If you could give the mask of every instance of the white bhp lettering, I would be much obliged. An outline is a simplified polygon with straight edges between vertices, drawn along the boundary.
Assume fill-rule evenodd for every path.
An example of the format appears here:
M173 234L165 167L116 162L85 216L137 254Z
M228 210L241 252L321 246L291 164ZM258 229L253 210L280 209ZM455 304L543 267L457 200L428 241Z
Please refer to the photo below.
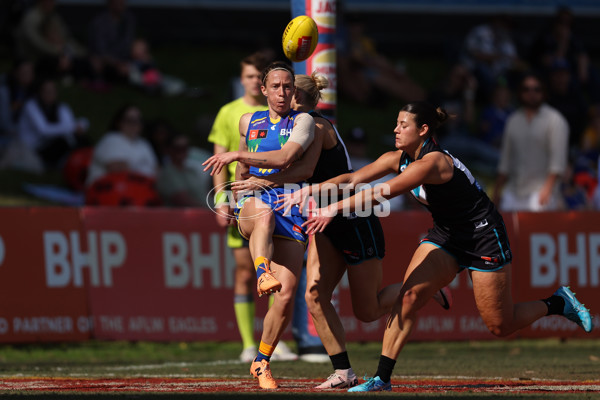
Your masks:
M209 245L207 251L203 253L201 235L197 233L190 234L189 238L182 233L170 232L163 234L162 240L163 246L163 259L165 286L169 288L184 288L191 284L195 288L201 288L206 286L204 281L205 273L210 273L210 287L219 288L224 286L231 287L233 283L233 272L235 265L231 252L225 245L226 236L219 234L209 234ZM221 271L221 254L224 254L225 271ZM222 274L226 277L223 284L222 280Z
M576 233L569 247L569 235L565 233L559 233L556 239L553 235L546 233L533 233L530 237L530 251L531 281L532 287L549 287L557 285L569 285L572 281L571 277L576 276L576 284L581 287L598 287L600 283L600 233Z
M83 274L84 269L88 269L88 275L91 286L113 287L113 269L121 267L126 257L127 251L126 243L123 237L119 232L109 231L103 231L99 233L92 231L87 232L87 253L82 249L79 232L71 231L68 235L59 231L47 231L43 233L44 254L46 277L46 283L48 287L64 287L72 284L76 287L82 287L84 283Z

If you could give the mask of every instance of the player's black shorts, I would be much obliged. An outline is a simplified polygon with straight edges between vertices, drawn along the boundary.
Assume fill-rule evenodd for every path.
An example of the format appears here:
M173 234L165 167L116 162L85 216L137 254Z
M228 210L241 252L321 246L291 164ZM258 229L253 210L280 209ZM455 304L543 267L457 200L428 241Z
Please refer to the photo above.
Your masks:
M501 216L498 214L468 226L445 228L434 223L433 227L421 242L428 242L440 247L456 258L460 267L478 271L495 271L512 262L512 254L506 230Z
M376 257L381 260L385 254L385 241L383 231L378 217L374 215L366 217L346 218L338 214L334 219L326 228L324 233L331 241L335 248L341 251L347 264L352 265L359 264L364 261Z

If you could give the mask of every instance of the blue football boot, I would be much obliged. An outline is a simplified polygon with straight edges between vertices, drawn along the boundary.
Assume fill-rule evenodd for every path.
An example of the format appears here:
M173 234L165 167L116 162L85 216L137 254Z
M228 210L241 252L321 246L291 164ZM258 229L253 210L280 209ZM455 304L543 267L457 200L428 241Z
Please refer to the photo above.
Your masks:
M365 382L359 385L349 389L348 392L365 392L386 391L391 391L392 389L391 381L386 383L381 380L377 375L376 377L372 378Z
M585 332L590 332L593 328L592 319L588 309L585 308L576 298L574 293L568 287L562 286L554 293L555 296L559 296L563 298L565 303L563 314L566 318L576 323L583 328Z

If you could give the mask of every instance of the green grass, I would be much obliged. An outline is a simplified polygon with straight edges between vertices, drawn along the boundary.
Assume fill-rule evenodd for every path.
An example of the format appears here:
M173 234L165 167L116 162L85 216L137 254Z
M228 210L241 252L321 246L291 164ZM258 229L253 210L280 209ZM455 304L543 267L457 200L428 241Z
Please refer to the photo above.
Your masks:
M189 342L158 343L152 342L113 342L92 341L78 343L11 345L0 345L0 376L22 375L49 376L90 376L101 377L114 373L116 366L123 376L157 375L205 376L209 374L226 377L246 377L248 365L241 363L215 365L209 362L219 360L236 360L240 350L239 343ZM483 378L552 379L563 380L598 380L600 367L600 340L575 340L561 341L553 339L531 340L464 342L431 342L409 343L398 360L395 370L395 379L400 379L404 376L419 377L443 376L452 377L465 376ZM350 343L348 349L354 370L361 375L371 375L375 372L381 347L379 343ZM273 362L273 372L278 376L305 378L326 377L331 371L330 363L316 364L301 362ZM127 369L122 367L144 365L143 369Z
M42 174L37 174L14 170L0 170L0 206L38 206L51 205L51 203L37 198L27 194L23 189L23 183L49 184L64 185L64 180L60 171L55 171Z
M241 349L239 343L225 342L159 342L89 341L77 343L0 345L0 379L12 377L59 378L93 378L104 379L162 377L173 379L202 378L248 379L248 364L235 361ZM465 342L411 342L406 346L399 359L392 378L395 384L401 384L403 380L433 377L451 379L469 378L509 379L524 382L531 380L588 381L598 382L600 366L600 340L569 340L545 339L541 340L529 340ZM301 392L291 393L283 391L267 393L263 391L248 392L186 393L131 392L127 393L88 393L84 392L10 392L20 398L53 399L57 398L90 399L122 398L133 399L235 399L259 396L269 399L328 399L350 395L343 391L330 393ZM402 393L352 394L353 398L368 399L374 396L419 399L429 398L474 399L510 398L529 399L599 399L599 392L575 393L548 392L540 393L481 392L475 388L466 391L447 389L439 393ZM331 372L331 364L313 364L300 361L290 362L276 362L271 363L275 378L308 379L326 378ZM380 351L380 343L349 343L348 349L353 366L357 374L370 376L375 372Z

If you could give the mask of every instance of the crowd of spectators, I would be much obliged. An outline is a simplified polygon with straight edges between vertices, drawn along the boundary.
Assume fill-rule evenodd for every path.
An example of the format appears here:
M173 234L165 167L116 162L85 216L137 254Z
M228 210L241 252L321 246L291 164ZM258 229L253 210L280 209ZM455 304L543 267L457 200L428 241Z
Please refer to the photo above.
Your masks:
M598 186L600 143L598 127L600 120L600 74L575 31L573 14L568 7L559 7L547 26L539 32L532 32L533 39L527 47L519 46L513 32L514 20L508 15L494 15L488 20L470 28L455 54L451 56L445 76L428 90L415 85L404 65L395 65L378 52L360 20L343 19L338 66L338 86L342 95L364 104L381 104L382 99L390 98L400 102L425 98L430 102L445 109L453 117L439 132L439 140L442 146L462 161L490 187L486 188L504 210L527 210L600 209L600 190ZM535 86L524 84L526 75L536 80ZM543 127L544 118L550 115L555 123ZM503 201L504 197L513 195L518 186L519 197ZM358 127L353 127L346 136L351 139Z
M340 26L338 49L338 86L341 97L364 105L390 98L402 102L423 98L446 109L454 118L440 133L441 144L487 182L501 182L486 188L498 202L518 182L519 190L530 195L540 191L540 184L532 184L520 164L507 166L516 146L535 146L526 150L540 156L526 159L547 164L536 166L553 176L551 192L557 195L552 207L541 208L525 205L518 209L600 209L600 191L598 184L600 145L600 75L574 28L575 20L569 9L562 7L526 49L516 45L510 16L498 15L471 28L450 63L443 79L428 88L416 81L405 68L379 53L359 17L348 19ZM16 168L38 173L68 167L82 170L70 173L69 185L72 189L86 191L88 204L160 204L176 206L205 206L210 183L198 166L210 153L190 145L190 137L175 130L167 119L157 118L146 120L135 103L114 111L114 120L107 124L106 134L96 144L88 137L89 121L83 116L75 115L71 107L59 97L57 84L77 82L99 96L115 85L132 85L145 93L171 95L185 93L184 81L164 73L154 59L149 42L138 35L136 17L124 0L107 0L102 10L88 22L88 36L75 40L56 6L56 0L26 1L10 31L14 57L10 70L5 71L0 80L0 168ZM529 128L540 110L556 112L557 125L564 123L564 132L547 135L565 137L566 144L555 151L565 153L545 158L539 155L553 147L537 137L510 142L515 136L544 135L541 127ZM346 135L349 143L364 146L367 138L356 138L362 128L356 127ZM107 194L118 187L136 187L141 196L127 194L116 196ZM539 105L529 109L525 103L533 91L539 92ZM524 84L523 77L532 75L536 84ZM520 130L510 134L516 123ZM407 207L399 203L395 209ZM525 120L514 122L520 116Z
M472 102L479 111L466 137L473 141L481 141L497 151L497 157L485 156L493 168L495 184L494 196L503 210L523 210L600 209L597 186L600 150L594 128L590 129L597 108L600 103L600 82L597 70L574 28L574 19L570 9L560 6L546 28L536 34L530 46L519 53L511 30L512 20L505 16L495 16L490 22L475 27L466 35L458 63L467 67L478 84L474 93L471 85L465 83L463 105ZM515 194L516 189L520 194L519 198L505 198ZM468 166L472 157L466 154L465 160ZM475 154L484 154L482 149ZM505 182L507 190L502 191Z
M38 174L54 171L62 172L69 189L84 194L82 198L87 204L110 205L149 205L206 206L205 200L210 184L199 166L210 155L206 151L190 146L187 137L179 133L166 120L144 121L140 109L133 103L114 110L114 115L97 144L88 136L89 122L84 116L75 115L70 105L59 97L58 85L79 84L95 96L100 96L114 85L130 85L149 94L178 95L186 89L183 81L162 72L153 59L148 42L138 35L135 16L127 7L126 0L106 0L105 7L89 21L87 40L78 41L73 37L54 0L16 1L11 9L14 19L9 31L13 56L12 68L0 78L0 168L21 170Z

